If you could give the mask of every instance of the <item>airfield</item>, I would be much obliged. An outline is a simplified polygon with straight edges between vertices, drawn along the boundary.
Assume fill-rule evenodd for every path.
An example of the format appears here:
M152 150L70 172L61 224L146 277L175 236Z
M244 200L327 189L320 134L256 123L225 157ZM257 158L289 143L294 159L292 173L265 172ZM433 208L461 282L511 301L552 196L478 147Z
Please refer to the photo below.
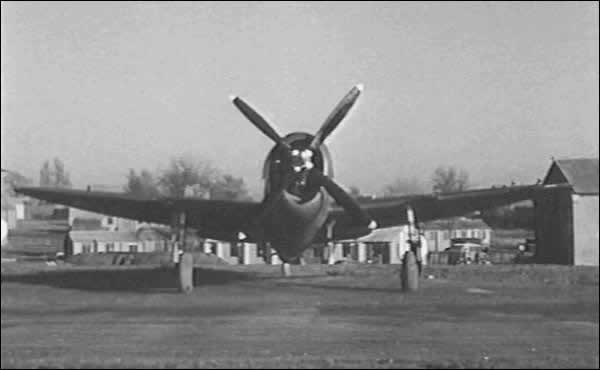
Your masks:
M257 368L262 367L293 368L495 368L502 367L599 368L599 267L544 266L540 265L434 266L425 268L419 291L405 294L401 291L398 265L316 265L294 266L294 277L282 278L278 266L198 266L194 271L196 288L189 296L176 291L175 270L163 267L81 267L27 263L4 263L2 267L1 312L2 338L1 367L152 367Z

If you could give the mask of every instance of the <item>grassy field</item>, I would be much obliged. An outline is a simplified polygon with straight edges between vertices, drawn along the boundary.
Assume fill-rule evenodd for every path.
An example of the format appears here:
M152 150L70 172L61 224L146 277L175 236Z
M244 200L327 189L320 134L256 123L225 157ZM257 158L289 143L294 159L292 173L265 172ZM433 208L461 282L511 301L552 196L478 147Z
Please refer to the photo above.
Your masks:
M280 278L277 266L206 266L195 270L196 289L189 296L176 293L172 269L139 266L98 268L25 264L2 264L1 304L2 340L2 367L150 367L157 368L196 367L223 368L227 367L368 368L505 368L510 367L599 368L599 276L597 267L535 266L436 266L426 268L420 291L410 294L401 293L397 265L295 266L293 278Z

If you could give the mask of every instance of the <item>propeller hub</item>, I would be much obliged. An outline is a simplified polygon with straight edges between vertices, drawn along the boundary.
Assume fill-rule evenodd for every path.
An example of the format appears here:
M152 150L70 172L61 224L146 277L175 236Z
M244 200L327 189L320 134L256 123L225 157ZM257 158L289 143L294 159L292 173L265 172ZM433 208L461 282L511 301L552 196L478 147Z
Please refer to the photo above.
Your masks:
M292 168L295 173L300 173L305 170L309 170L315 167L314 163L312 161L314 154L312 150L308 149L301 150L297 149L293 149L291 152L292 158Z

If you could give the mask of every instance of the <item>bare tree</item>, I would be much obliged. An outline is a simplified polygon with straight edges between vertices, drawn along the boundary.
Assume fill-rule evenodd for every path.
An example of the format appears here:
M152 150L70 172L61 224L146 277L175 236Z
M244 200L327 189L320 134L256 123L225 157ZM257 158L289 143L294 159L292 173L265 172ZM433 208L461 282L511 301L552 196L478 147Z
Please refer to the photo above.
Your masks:
M166 170L162 171L158 179L158 184L163 194L172 197L199 196L210 197L210 192L217 179L218 171L209 162L201 160L197 161L187 157L181 156L171 160L169 165Z
M439 192L446 193L444 192L465 191L468 187L469 175L464 169L457 170L454 166L449 166L443 167L441 166L436 168L432 177L432 187L434 192Z
M242 178L238 178L228 174L223 174L209 162L205 160L198 160L185 156L180 156L170 160L168 167L162 171L158 171L153 175L149 170L143 170L138 174L134 169L130 169L124 189L126 193L132 194L146 198L155 198L161 196L180 198L185 197L200 197L208 199L231 200L247 200L251 199L249 192Z
M407 180L408 179L399 178L390 184L386 185L383 190L385 196L395 196L422 193L424 189L416 177L412 177L411 179Z
M157 182L151 172L145 169L141 170L139 176L134 169L130 169L129 173L127 177L127 183L124 188L125 192L129 194L135 195L144 198L156 198L161 195L158 186Z
M452 166L441 167L441 166L436 168L432 177L432 187L434 192L440 192L444 193L447 192L462 191L468 189L468 173L463 169L458 170ZM449 234L452 235L455 228L455 220L451 218L446 220L446 228Z
M43 164L40 170L40 186L58 187L65 188L71 188L70 174L65 170L64 164L58 157L53 159L52 166L47 159Z

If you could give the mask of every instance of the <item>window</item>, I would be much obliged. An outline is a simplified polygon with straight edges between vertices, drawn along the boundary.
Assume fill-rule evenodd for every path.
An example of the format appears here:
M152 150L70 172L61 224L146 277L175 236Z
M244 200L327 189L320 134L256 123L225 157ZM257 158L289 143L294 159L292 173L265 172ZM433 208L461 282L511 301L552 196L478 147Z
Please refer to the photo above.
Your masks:
M129 252L132 253L137 253L138 251L138 245L136 244L129 244Z
M115 243L106 243L106 252L114 252L115 249L114 244Z
M448 240L449 238L449 232L448 230L444 230L443 233L443 237L441 237L445 240Z
M113 221L113 217L107 217L107 223L108 225L112 225L114 220Z

